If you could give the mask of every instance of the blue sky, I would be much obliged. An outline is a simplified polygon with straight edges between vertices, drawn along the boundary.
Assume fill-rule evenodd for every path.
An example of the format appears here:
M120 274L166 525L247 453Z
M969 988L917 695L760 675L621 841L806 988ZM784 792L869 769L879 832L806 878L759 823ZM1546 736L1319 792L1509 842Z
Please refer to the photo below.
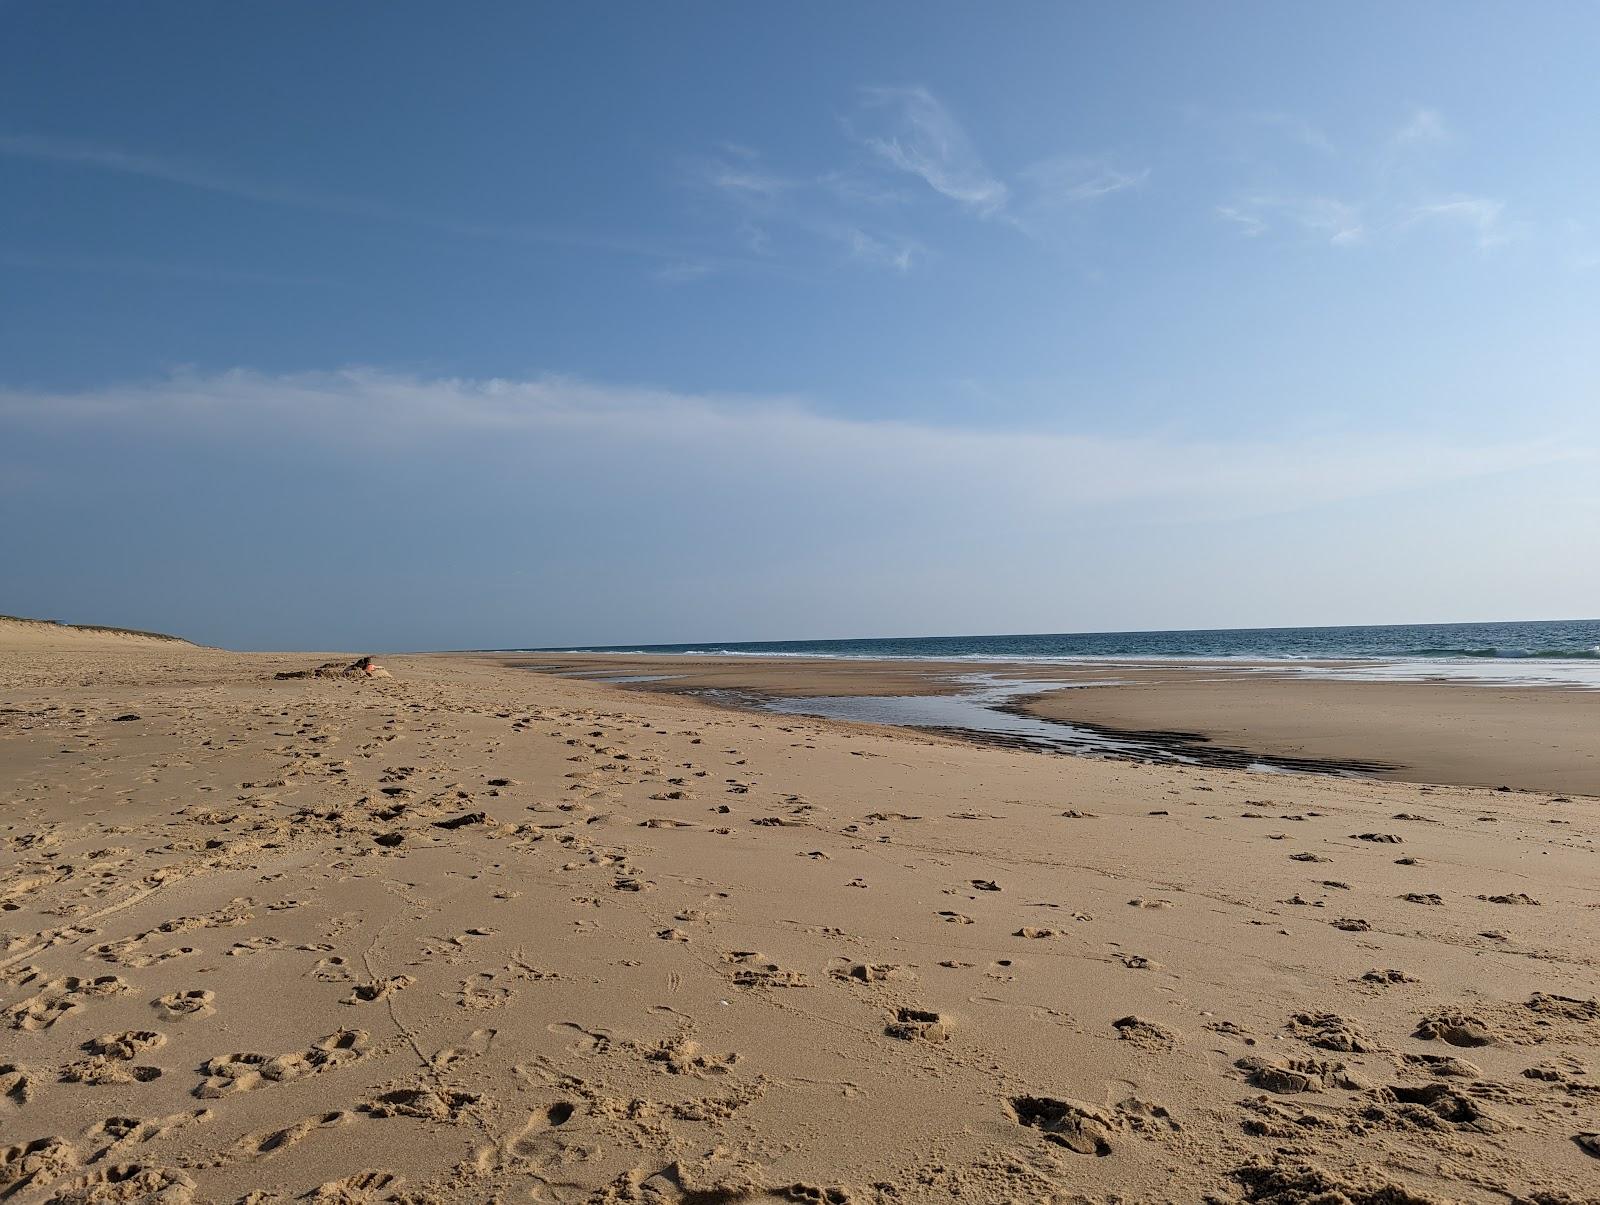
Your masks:
M423 647L1582 616L1600 593L1600 396L1600 91L1592 67L1600 10L1589 4L870 5L109 5L11 1L0 16L0 611L162 628L237 647Z

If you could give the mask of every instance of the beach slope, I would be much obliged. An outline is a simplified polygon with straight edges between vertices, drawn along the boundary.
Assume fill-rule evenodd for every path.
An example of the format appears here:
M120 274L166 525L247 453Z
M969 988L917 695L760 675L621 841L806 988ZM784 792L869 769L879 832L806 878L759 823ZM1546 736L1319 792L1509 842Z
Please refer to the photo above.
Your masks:
M323 1202L1152 1201L1592 1201L1600 1164L1597 801L1574 795L1151 766L988 748L904 732L753 714L454 657L384 658L394 677L277 678L325 660L172 647L10 647L0 659L0 907L0 1192L10 1201Z

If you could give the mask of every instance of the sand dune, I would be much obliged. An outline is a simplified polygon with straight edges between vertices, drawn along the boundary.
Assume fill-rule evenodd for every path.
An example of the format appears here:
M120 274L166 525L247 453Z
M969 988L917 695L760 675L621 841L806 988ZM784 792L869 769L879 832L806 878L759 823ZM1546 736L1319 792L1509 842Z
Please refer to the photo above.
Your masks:
M0 615L0 652L86 649L107 651L112 649L165 648L176 646L190 646L190 642L175 636L115 627L60 623L52 621Z
M179 645L153 656L12 646L0 664L0 843L0 1198L10 1201L257 1202L1215 1201L1408 1203L1594 1200L1600 1164L1597 800L1576 796L1137 765L983 748L893 731L752 715L456 658L384 658L394 678L275 678L318 666L319 657L237 656Z

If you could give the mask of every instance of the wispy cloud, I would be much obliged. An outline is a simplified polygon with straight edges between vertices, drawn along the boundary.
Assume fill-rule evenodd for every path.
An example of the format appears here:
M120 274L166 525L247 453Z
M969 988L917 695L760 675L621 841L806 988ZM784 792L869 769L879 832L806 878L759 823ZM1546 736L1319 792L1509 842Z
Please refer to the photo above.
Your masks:
M1337 154L1337 149L1332 140L1317 126L1295 114L1275 111L1257 111L1247 115L1246 120L1251 124L1278 131L1300 145L1326 155Z
M873 128L857 131L860 141L890 166L918 177L935 192L983 215L1003 210L1010 193L1006 184L990 172L963 127L933 94L924 87L877 87L862 89L863 110L874 118Z
M94 257L79 255L40 254L34 252L0 248L0 264L27 270L82 273L107 273L179 281L191 281L239 284L296 286L311 285L327 286L336 282L325 276L285 273L215 264L168 262L117 256Z
M684 260L661 265L654 273L655 279L667 283L676 284L701 280L713 274L715 270L714 265L699 261Z
M1217 215L1237 226L1241 234L1252 238L1262 236L1279 224L1304 232L1336 246L1351 246L1363 241L1367 233L1358 207L1333 198L1315 196L1293 197L1256 195L1238 198L1231 202L1217 207Z
M1391 141L1397 144L1420 144L1444 142L1452 137L1439 112L1428 108L1418 108L1411 115L1408 120L1395 131Z
M734 193L749 195L765 199L772 199L793 191L801 185L797 181L745 168L734 167L724 163L714 163L707 182L714 187Z
M909 228L912 191L906 176L977 218L1001 218L1001 226L1034 238L1046 233L1050 212L1096 202L1142 185L1150 173L1101 158L1067 155L1043 158L1018 172L1013 186L989 169L972 138L942 102L924 86L862 88L854 118L847 123L857 142L871 153L868 163L811 172L776 170L759 150L743 143L722 142L715 154L688 162L687 180L733 209L718 252L714 244L676 238L645 238L435 213L392 200L358 196L293 182L263 179L195 161L55 136L0 132L0 156L137 178L244 202L402 226L444 237L502 242L515 245L572 247L645 259L655 281L684 284L728 271L781 270L786 262L812 264L818 245L830 246L835 260L906 274L928 258L927 239Z
M619 236L519 222L511 223L435 214L386 201L235 174L183 159L139 153L83 141L33 135L0 133L0 157L11 157L142 178L255 203L406 226L449 237L503 242L527 246L550 245L576 247L671 263L684 258L684 248L669 241ZM720 267L751 267L751 263L724 258ZM758 187L760 179L752 174L744 183L748 187ZM715 263L715 257L701 256L702 262Z
M755 221L746 220L739 223L736 233L739 240L751 254L762 256L770 254L772 250L772 239L770 233Z
M1278 513L1591 456L1591 451L1561 439L1452 444L1433 435L1224 442L1153 436L1116 436L1055 430L1009 431L847 418L822 413L796 399L707 396L555 378L527 380L430 379L355 367L338 372L267 375L243 370L214 375L186 373L143 384L64 393L0 390L0 424L123 432L118 440L185 441L258 449L266 464L283 443L384 450L396 456L457 457L456 439L479 447L488 438L499 453L559 464L567 454L603 455L608 462L671 463L680 480L728 486L730 474L759 494L775 481L826 482L835 500L894 497L899 505L930 515L976 507L1002 524L1025 512L1042 524L1109 507L1139 521L1181 523L1208 518Z
M149 155L69 139L22 134L0 134L0 155L54 163L142 177L257 202L374 216L387 211L385 207L354 199L240 178L175 158Z
M1341 156L1341 197L1322 191L1299 191L1288 185L1273 190L1247 190L1214 207L1215 215L1233 226L1240 236L1257 239L1277 231L1308 236L1338 247L1391 241L1428 224L1467 233L1478 250L1488 250L1510 241L1523 228L1508 219L1506 202L1495 198L1455 193L1444 194L1431 182L1438 169L1423 149L1456 140L1438 111L1418 107L1389 137L1369 146L1364 157Z
M924 209L915 202L931 195L994 229L1048 242L1067 209L1082 208L1145 184L1151 173L1105 156L1062 154L1043 157L1013 173L1011 182L988 166L974 138L932 91L920 85L863 87L842 127L866 154L864 161L812 172L774 169L760 152L746 144L722 144L717 154L687 161L685 178L698 192L716 196L733 209L732 236L754 253L777 257L786 238L811 253L818 242L830 244L845 261L905 273L931 258Z
M1022 170L1019 177L1032 187L1032 203L1044 206L1092 202L1113 194L1142 185L1150 176L1148 168L1132 173L1104 160L1073 156L1059 156L1038 161Z
M861 172L835 169L824 173L818 177L817 183L842 203L869 208L880 209L904 205L911 199L904 189L886 184Z
M809 256L817 243L825 244L846 261L902 273L912 270L924 250L919 240L887 227L884 210L895 200L857 178L835 170L812 176L774 171L757 151L741 147L736 159L721 157L689 159L683 166L685 179L694 188L717 199L732 212L732 237L751 255L771 258L779 254L785 241L803 243Z
M1143 185L1150 175L1149 168L1133 168L1108 157L1061 153L1040 158L1005 177L988 166L974 139L938 97L923 86L863 88L861 110L847 125L858 140L887 168L915 177L935 193L980 218L994 219L1031 238L1047 237L1049 212L1088 204Z
M1284 110L1260 109L1250 110L1220 109L1191 104L1181 109L1181 118L1186 127L1212 144L1214 151L1230 164L1270 168L1275 164L1290 160L1303 165L1338 159L1343 149L1321 126L1298 113Z
M925 251L915 240L902 237L888 240L872 235L857 227L845 227L839 235L848 245L854 257L864 262L888 266L902 272L908 271Z
M1238 231L1243 237L1255 238L1264 235L1268 229L1267 223L1256 208L1245 203L1220 205L1215 208L1218 216L1238 227Z
M1459 196L1415 206L1407 220L1408 224L1421 223L1441 223L1467 230L1472 235L1479 249L1488 249L1510 241L1512 234L1504 220L1505 206L1503 202L1486 197Z

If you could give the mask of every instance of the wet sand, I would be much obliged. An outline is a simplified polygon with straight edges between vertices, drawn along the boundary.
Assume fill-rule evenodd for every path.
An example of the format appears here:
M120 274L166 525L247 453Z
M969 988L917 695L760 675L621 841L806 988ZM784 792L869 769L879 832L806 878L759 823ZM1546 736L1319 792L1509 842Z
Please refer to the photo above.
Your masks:
M328 658L118 645L0 648L0 917L0 1194L9 1202L869 1202L1200 1201L1420 1203L1593 1200L1600 1159L1600 971L1595 962L1600 817L1591 798L1043 756L897 730L727 710L678 695L525 672L464 657L383 658L394 677L277 678Z
M1029 712L1048 718L1097 723L1116 729L1177 730L1202 733L1213 742L1273 755L1338 759L1360 757L1393 765L1379 774L1404 780L1600 795L1600 692L1554 688L1488 686L1457 683L1357 682L1231 675L1200 682L1179 674L1134 685L1045 696L1028 705Z
M1122 682L1126 685L1052 691L1022 704L1021 711L1046 719L1097 726L1116 734L1165 734L1167 741L1207 744L1233 752L1365 767L1378 776L1400 780L1600 795L1600 691L1460 682L1396 682L1325 679L1242 666L1168 667L1123 663L1051 665L842 661L838 660L564 655L510 655L505 664L545 666L558 673L673 675L644 688L656 690L729 690L785 698L831 695L947 694L961 689L959 677L979 673L1047 682Z

